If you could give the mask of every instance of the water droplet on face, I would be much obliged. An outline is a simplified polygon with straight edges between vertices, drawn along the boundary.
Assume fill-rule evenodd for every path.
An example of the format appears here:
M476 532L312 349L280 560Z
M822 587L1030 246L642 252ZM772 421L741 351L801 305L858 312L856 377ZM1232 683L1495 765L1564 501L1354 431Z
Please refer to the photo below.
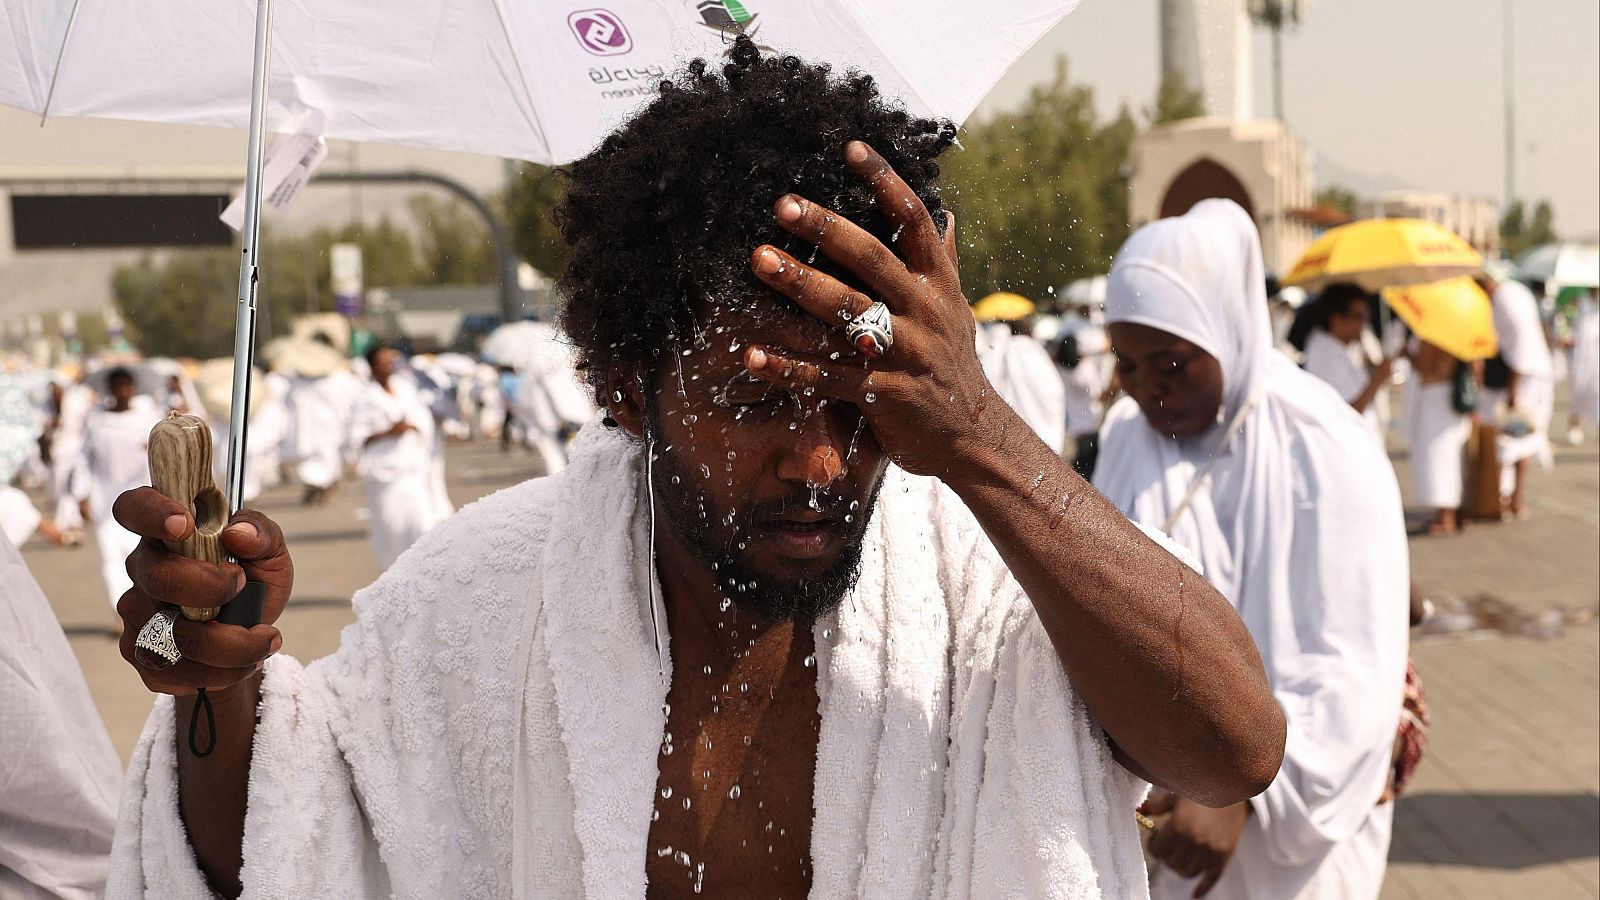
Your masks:
M660 796L664 799L669 799L673 793L673 789L669 786L665 786L660 789Z
M730 788L728 795L729 799L738 800L741 794L740 786L736 784Z
M684 797L682 802L683 808L686 810L690 809L692 804L690 798Z
M867 403L874 403L876 399L876 394L870 391L865 393L863 400Z
M803 661L804 666L808 668L814 667L816 661L814 655L807 655Z
M708 465L702 463L700 470L703 478L709 479L712 473Z

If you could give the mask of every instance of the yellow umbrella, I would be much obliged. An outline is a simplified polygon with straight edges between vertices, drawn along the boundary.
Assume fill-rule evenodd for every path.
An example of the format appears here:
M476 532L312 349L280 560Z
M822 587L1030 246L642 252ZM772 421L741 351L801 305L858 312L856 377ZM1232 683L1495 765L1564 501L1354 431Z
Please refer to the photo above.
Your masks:
M1008 322L1024 319L1033 314L1036 308L1033 302L1018 294L1007 292L991 293L972 306L973 316L980 322Z
M1416 219L1374 219L1354 222L1328 231L1313 243L1282 283L1314 290L1338 282L1352 282L1370 292L1396 286L1430 283L1479 271L1484 263L1480 254L1455 233L1431 221Z
M1429 284L1385 289L1381 293L1382 298L1420 339L1439 347L1459 360L1470 361L1492 357L1498 352L1497 336L1494 328L1491 298L1469 277L1462 276Z

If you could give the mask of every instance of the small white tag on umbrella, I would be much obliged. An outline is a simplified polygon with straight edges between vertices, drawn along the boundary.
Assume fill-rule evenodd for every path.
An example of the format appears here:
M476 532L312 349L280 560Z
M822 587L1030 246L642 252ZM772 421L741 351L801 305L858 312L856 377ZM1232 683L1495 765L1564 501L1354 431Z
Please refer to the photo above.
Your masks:
M261 186L264 205L281 212L291 204L329 153L328 143L322 136L305 134L275 135L265 152ZM242 230L245 212L244 198L241 191L221 214L220 219L236 232Z

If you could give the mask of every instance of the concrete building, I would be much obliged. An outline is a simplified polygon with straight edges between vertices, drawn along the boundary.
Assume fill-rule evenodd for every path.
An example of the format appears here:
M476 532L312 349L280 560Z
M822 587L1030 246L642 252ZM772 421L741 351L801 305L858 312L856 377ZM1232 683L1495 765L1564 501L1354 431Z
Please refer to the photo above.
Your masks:
M1207 115L1235 120L1253 119L1253 60L1251 27L1244 0L1160 0L1160 52L1163 77L1180 77L1186 86L1199 92Z
M1130 224L1135 228L1155 219L1183 214L1203 198L1220 197L1234 200L1250 214L1260 230L1266 267L1270 272L1287 272L1313 239L1313 228L1296 212L1312 206L1314 194L1311 155L1302 141L1276 120L1237 121L1203 117L1148 129L1136 137L1131 151Z
M1250 213L1261 233L1266 268L1276 273L1289 269L1313 238L1313 229L1299 212L1313 206L1314 184L1312 157L1305 144L1279 121L1256 119L1253 114L1253 60L1251 27L1244 0L1161 0L1160 17L1162 75L1179 77L1189 87L1200 92L1207 116L1153 127L1136 136L1130 155L1130 223L1134 228L1158 218L1181 215L1201 200L1214 197L1232 199Z

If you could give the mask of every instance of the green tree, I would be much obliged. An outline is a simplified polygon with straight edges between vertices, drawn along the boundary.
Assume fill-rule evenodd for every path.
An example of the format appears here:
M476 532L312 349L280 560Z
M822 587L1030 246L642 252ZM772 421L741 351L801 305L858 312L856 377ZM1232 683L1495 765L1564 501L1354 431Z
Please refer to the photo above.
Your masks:
M132 265L119 268L113 276L113 294L125 322L127 339L147 355L207 358L230 354L233 343L235 303L231 301L238 285L238 255L235 250L177 252L160 265L149 255Z
M1151 125L1160 125L1205 116L1206 112L1202 93L1189 85L1181 73L1174 72L1163 76L1153 107L1146 109L1145 116Z
M1511 202L1502 218L1500 225L1501 244L1508 256L1515 258L1528 250L1543 244L1558 241L1559 237L1554 227L1553 210L1547 200L1541 200L1535 207L1531 218L1527 218L1525 206L1521 200Z
M510 184L505 203L514 247L519 257L549 277L558 277L564 269L571 251L559 233L551 214L565 194L564 175L557 169L524 162L517 178Z
M942 160L945 201L956 216L963 284L972 300L994 290L1012 290L1048 304L1054 290L1076 278L1104 272L1128 231L1127 183L1123 170L1137 125L1127 108L1110 122L1097 122L1091 89L1071 84L1064 58L1058 58L1053 81L1035 87L1020 108L969 124L958 147Z
M1355 192L1338 185L1329 185L1319 190L1315 195L1314 204L1318 207L1331 207L1337 209L1349 217L1355 217L1358 201L1358 197Z
M127 338L146 354L203 358L231 354L240 252L237 246L231 249L177 251L158 257L150 254L133 265L119 268L113 277L113 292L118 309L127 323ZM338 228L320 228L304 233L267 236L263 242L259 334L270 337L287 333L292 319L300 314L333 310L329 249L333 243L354 243L362 248L365 286L399 287L432 282L433 272L421 264L412 234L386 217L373 224L350 223Z
M462 285L491 283L496 279L495 253L487 228L477 214L456 198L442 199L432 195L420 194L409 199L408 206L413 217L421 226L418 264L424 279L429 283Z

